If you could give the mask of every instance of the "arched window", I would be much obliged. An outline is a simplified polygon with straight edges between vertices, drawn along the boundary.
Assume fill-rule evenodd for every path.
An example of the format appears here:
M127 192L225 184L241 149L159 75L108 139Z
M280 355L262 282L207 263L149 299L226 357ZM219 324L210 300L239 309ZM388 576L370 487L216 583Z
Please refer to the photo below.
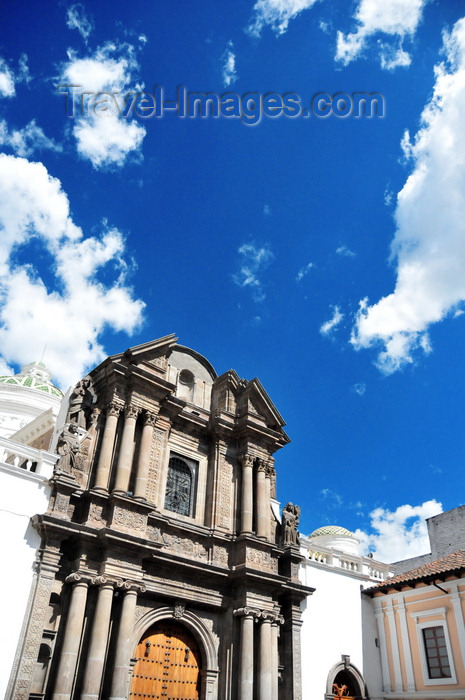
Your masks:
M165 495L165 509L169 510L182 515L193 516L193 502L195 479L196 473L195 462L176 456L171 456L169 462Z

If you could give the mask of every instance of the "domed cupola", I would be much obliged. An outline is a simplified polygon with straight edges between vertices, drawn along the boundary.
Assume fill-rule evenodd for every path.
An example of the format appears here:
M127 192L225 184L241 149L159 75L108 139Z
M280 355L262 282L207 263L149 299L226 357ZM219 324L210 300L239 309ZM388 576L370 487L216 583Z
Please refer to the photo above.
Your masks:
M43 362L33 362L23 366L19 374L0 377L0 437L8 438L47 410L51 409L56 419L63 395L62 391L51 383L51 373Z
M317 528L308 538L314 543L318 543L330 549L341 551L347 554L359 555L360 540L356 537L354 533L343 527L334 525L330 525Z

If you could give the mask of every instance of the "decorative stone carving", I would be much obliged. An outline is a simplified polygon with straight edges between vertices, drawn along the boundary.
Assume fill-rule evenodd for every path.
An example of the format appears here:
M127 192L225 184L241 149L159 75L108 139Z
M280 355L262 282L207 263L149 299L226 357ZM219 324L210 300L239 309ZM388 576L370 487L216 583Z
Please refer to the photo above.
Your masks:
M299 545L299 539L297 530L300 517L300 506L294 505L290 502L284 508L282 512L283 540L284 546Z
M185 610L186 607L185 603L179 601L175 601L173 612L173 617L176 619L180 619L183 617Z
M160 470L160 462L164 432L160 430L154 429L153 433L150 458L150 464L147 482L147 492L146 496L148 501L152 503L156 502L156 496Z
M220 474L219 505L219 525L229 530L231 529L231 492L233 480L232 471L233 468L231 464L224 455L221 455L220 462Z
M228 551L226 547L215 545L213 553L213 560L215 564L222 566L227 566L229 558Z
M116 527L121 527L130 530L145 530L147 523L147 514L129 510L125 507L122 507L115 505L113 510L112 525Z
M104 516L104 508L103 504L97 503L90 503L88 515L88 522L100 525L106 524L106 519Z
M161 542L162 538L160 528L151 525L147 525L147 537L149 541L154 542Z
M162 540L166 549L174 553L182 555L189 558L198 559L206 561L208 557L208 553L206 547L199 542L188 538L184 538L166 533L163 533Z
M67 422L76 424L79 427L87 430L93 403L93 396L90 390L92 383L90 377L86 377L77 383L70 397L67 418Z

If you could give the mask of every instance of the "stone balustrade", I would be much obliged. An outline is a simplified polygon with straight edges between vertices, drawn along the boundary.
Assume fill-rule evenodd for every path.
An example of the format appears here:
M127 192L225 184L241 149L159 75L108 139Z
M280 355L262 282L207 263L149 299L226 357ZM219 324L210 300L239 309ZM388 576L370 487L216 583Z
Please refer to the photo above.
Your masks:
M55 464L59 456L43 450L40 450L27 445L22 444L6 438L0 438L0 462L18 468L24 469L29 472L42 476L46 478L51 478Z

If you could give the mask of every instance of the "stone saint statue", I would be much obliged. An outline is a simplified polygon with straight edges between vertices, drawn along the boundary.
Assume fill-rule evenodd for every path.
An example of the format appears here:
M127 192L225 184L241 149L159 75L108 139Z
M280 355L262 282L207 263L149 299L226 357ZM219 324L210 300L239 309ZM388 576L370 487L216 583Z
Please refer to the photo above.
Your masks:
M67 422L76 424L78 427L87 429L92 407L93 399L92 392L88 389L91 385L91 381L90 377L86 377L77 383L70 397L67 418Z
M297 532L300 516L300 507L289 502L284 508L282 512L283 542L285 546L294 545L298 545L299 543L298 530Z
M55 471L71 475L75 463L76 455L79 450L80 444L77 436L78 428L75 423L71 423L68 427L63 428L57 443L57 451L59 458L55 467Z

